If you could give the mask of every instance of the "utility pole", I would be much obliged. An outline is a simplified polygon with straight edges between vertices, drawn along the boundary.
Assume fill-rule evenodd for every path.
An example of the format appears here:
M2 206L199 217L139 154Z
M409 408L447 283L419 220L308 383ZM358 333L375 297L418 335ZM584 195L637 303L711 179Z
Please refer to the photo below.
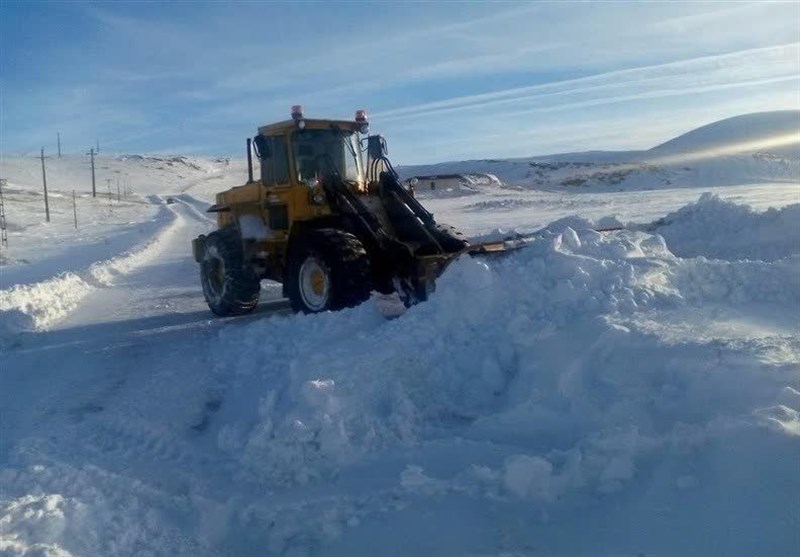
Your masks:
M74 219L74 224L76 231L78 227L77 217L76 198L75 191L74 189L72 192L73 207Z
M61 158L61 147L60 132L57 132L57 136L58 154L58 158Z
M93 148L91 148L89 153L91 157L92 182L92 197L96 199L96 192L95 173L95 169L94 158L95 152Z
M42 146L41 151L41 161L42 169L43 185L45 206L46 216L46 222L50 222L49 204L47 187L45 166L44 155L44 149Z
M121 179L117 178L117 199L118 203L119 203L121 199L120 194L120 180Z
M107 190L109 203L109 209L111 206L111 179L106 179L107 186Z

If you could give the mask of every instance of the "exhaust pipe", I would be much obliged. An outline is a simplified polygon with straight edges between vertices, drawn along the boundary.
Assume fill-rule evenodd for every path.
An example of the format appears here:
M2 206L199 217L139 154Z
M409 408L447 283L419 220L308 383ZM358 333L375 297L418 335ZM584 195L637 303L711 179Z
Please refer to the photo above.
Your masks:
M253 175L252 152L252 142L251 138L247 138L247 151L248 173L248 183L253 183Z

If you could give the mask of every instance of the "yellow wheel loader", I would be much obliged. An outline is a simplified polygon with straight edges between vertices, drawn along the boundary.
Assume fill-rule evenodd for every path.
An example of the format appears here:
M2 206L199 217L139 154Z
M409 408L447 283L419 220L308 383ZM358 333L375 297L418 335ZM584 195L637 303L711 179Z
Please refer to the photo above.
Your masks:
M314 313L354 306L366 300L373 290L383 293L397 292L407 306L425 300L434 287L434 282L450 262L463 253L504 251L503 242L470 246L464 235L450 226L439 224L401 183L387 156L386 143L380 135L368 135L367 114L358 110L353 120L306 119L300 106L294 106L289 120L260 127L256 136L247 140L248 183L220 193L208 211L217 215L218 230L192 240L193 256L199 264L204 297L213 313L222 316L243 314L256 308L262 278L282 282L284 294L295 311ZM258 162L260 177L254 180L254 153Z

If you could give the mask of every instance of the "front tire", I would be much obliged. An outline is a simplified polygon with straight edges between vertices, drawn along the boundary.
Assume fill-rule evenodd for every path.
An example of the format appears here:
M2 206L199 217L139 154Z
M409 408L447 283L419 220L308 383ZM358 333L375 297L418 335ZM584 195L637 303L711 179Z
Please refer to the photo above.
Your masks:
M292 246L289 253L285 292L294 311L306 313L315 313L337 310L358 305L369 298L372 289L369 257L361 242L353 235L337 229L318 229L306 232Z
M212 312L219 316L239 315L251 312L257 306L260 290L260 282L254 271L245 264L241 239L237 229L233 228L225 228L211 233L206 238L204 254L200 263L201 269L201 281L205 299Z

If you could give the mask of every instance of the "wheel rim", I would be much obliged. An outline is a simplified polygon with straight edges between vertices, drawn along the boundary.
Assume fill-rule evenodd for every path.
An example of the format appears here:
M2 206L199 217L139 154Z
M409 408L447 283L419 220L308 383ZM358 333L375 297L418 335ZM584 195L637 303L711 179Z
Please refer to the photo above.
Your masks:
M319 311L325 309L329 300L330 286L327 268L315 257L310 256L303 263L300 269L299 276L299 288L302 299L305 305L310 309L314 311Z

